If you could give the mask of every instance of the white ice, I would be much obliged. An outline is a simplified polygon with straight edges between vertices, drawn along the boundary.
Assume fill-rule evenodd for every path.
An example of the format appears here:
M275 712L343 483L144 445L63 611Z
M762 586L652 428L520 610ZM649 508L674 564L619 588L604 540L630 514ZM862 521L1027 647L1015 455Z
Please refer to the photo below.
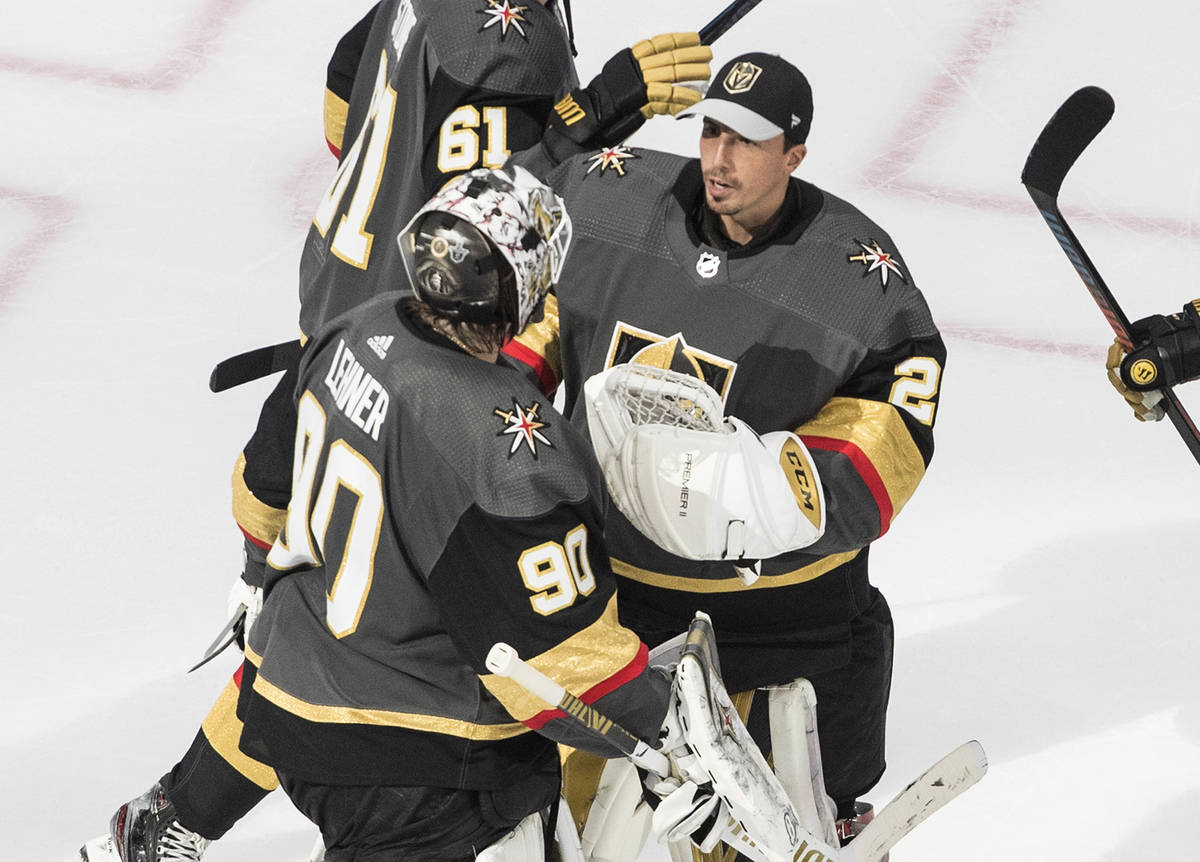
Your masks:
M766 1L717 45L718 62L743 49L779 51L806 70L816 90L815 122L802 175L857 203L893 234L945 333L950 353L933 464L915 498L873 552L874 581L889 595L898 626L887 774L871 796L877 806L957 742L978 737L990 753L991 771L981 784L903 841L894 860L1187 860L1195 856L1191 828L1200 813L1200 698L1195 679L1200 470L1168 423L1140 426L1105 381L1102 356L1112 334L1017 182L1028 147L1057 105L1080 85L1101 84L1116 97L1117 114L1068 178L1060 201L1068 218L1131 317L1175 310L1196 295L1200 106L1195 38L1200 8L1180 0L966 0ZM217 359L294 334L296 264L309 216L333 166L320 133L324 65L335 40L370 5L258 0L7 3L0 32L0 109L5 139L0 171L0 533L8 584L0 634L7 706L0 721L0 860L63 860L180 757L235 662L230 654L189 676L185 672L223 621L225 592L239 565L239 538L228 515L228 474L271 381L213 396L205 381ZM726 0L575 2L584 79L616 49L655 32L699 27ZM277 793L210 850L211 861L303 859L313 830ZM657 120L635 142L694 152L695 123Z

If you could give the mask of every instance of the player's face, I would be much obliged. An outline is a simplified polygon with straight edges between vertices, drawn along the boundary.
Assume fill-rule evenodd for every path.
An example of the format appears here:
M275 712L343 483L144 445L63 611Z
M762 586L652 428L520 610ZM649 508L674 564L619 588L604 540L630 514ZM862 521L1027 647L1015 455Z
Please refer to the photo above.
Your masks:
M790 175L806 154L804 144L787 148L782 134L764 141L751 141L730 128L705 117L700 142L700 156L707 203L712 212L732 219L744 227L752 229L768 221L782 205Z

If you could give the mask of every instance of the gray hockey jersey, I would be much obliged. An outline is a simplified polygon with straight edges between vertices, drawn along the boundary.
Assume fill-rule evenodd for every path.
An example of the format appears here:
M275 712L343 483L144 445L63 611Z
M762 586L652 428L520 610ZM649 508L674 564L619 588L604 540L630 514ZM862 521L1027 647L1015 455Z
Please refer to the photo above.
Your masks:
M484 656L501 640L572 692L651 739L666 709L666 680L646 667L646 646L618 622L613 579L603 541L603 481L586 440L556 414L544 396L516 369L479 360L409 320L402 308L406 295L391 292L337 319L312 340L301 362L293 494L284 529L271 551L265 607L249 634L239 713L245 723L242 750L292 776L324 783L373 783L495 788L554 762L555 748L548 737L612 756L555 709L485 669Z
M844 664L851 620L868 600L867 546L886 531L921 479L930 460L945 349L924 299L890 236L853 206L807 182L792 178L790 222L765 246L726 251L705 243L699 228L704 189L698 161L648 150L614 148L568 161L551 176L573 219L574 239L556 294L543 322L528 329L504 352L532 368L548 392L563 382L567 416L586 434L582 384L588 377L618 363L637 362L674 368L704 378L724 399L726 410L760 432L792 430L805 441L823 481L828 525L822 539L807 549L762 561L762 578L743 587L730 562L695 562L668 554L642 535L613 506L606 532L620 591L622 617L650 643L682 628L698 607L709 612L722 639L722 661L736 690Z

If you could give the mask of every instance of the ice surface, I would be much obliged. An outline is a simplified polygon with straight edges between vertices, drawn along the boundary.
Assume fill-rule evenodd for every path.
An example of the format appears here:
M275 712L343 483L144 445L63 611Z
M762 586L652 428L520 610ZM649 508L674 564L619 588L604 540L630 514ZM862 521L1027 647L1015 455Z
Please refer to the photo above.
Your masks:
M1200 813L1200 699L1195 680L1200 470L1168 424L1138 425L1103 378L1109 330L1018 184L1027 148L1057 105L1078 86L1101 84L1116 97L1117 114L1065 182L1061 206L1131 317L1174 310L1196 295L1199 70L1194 47L1200 8L1181 1L976 0L972 2L767 0L717 44L718 63L742 49L777 50L807 70L816 91L816 116L802 175L859 204L893 234L945 333L950 353L934 462L920 491L873 553L874 580L890 597L898 628L887 773L871 797L878 806L945 751L972 736L983 741L993 766L985 781L903 841L894 860L1016 859L1067 862L1192 858L1188 827ZM219 627L240 547L228 513L228 475L270 381L212 396L205 385L212 364L226 355L293 335L296 271L305 224L332 166L320 133L324 65L335 40L370 5L258 0L116 0L112 3L8 4L0 37L0 101L6 136L0 167L0 525L9 585L0 628L8 706L0 723L5 843L0 859L62 861L180 757L234 663L228 655L190 676L184 673ZM591 77L611 52L645 35L704 24L727 0L575 2L582 77ZM302 860L313 830L277 793L210 850L212 860ZM655 121L634 142L694 153L696 121Z

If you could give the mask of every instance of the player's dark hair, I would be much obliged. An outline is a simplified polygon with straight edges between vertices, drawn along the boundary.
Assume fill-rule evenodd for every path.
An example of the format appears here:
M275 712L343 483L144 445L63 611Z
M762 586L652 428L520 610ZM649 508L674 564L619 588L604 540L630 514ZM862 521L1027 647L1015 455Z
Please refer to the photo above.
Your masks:
M409 297L402 302L402 309L412 320L434 332L449 337L471 352L484 354L499 350L513 336L511 322L474 323L446 316L441 310L414 297Z

